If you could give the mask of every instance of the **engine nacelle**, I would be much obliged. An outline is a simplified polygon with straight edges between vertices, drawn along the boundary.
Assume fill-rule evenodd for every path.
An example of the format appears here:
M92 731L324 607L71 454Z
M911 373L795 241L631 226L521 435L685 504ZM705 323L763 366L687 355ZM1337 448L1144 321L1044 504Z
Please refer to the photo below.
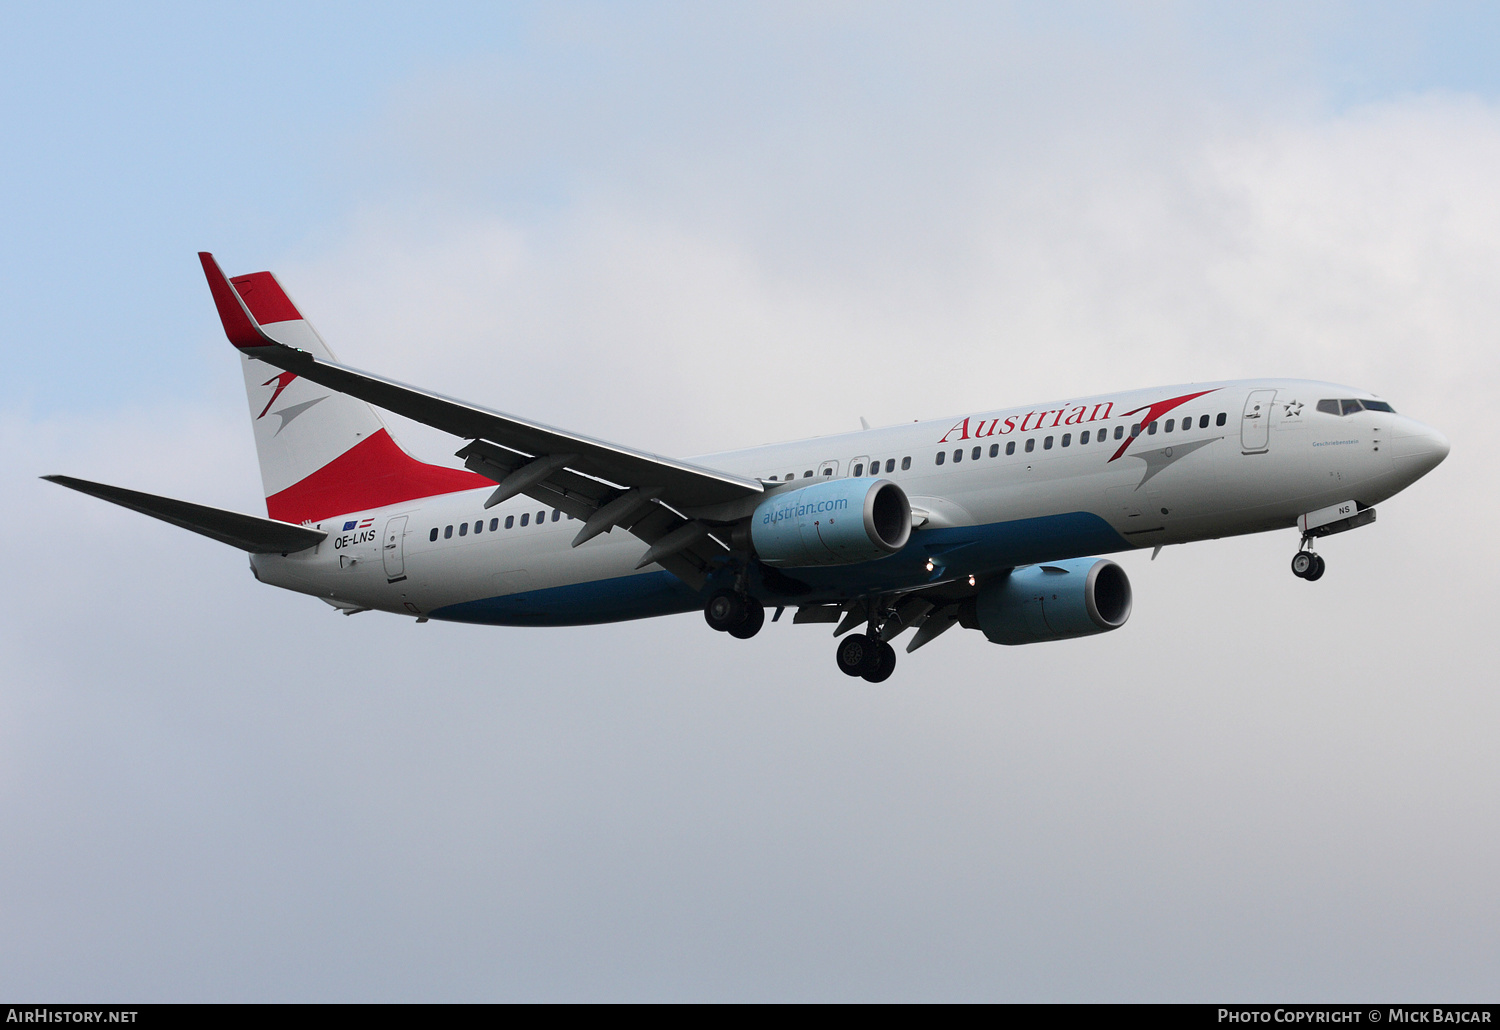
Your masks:
M974 601L974 622L992 643L1015 645L1089 635L1117 629L1127 621L1132 608L1132 591L1124 570L1112 560L1097 558L1080 558L1015 569L1003 579L983 585Z
M769 566L783 568L850 564L877 559L899 551L909 540L912 525L911 508L904 491L894 483L884 479L850 478L822 482L767 497L755 510L749 525L750 541L759 560Z

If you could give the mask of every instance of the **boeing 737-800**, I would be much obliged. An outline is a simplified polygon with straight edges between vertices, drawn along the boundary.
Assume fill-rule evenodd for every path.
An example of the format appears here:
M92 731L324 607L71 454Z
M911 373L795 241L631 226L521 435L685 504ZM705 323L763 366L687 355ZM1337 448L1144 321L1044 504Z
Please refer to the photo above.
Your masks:
M1295 527L1302 541L1291 561L1293 574L1313 582L1325 572L1315 539L1373 523L1376 506L1436 467L1450 451L1446 438L1366 391L1321 382L1273 379L1162 387L987 412L681 460L624 447L445 397L339 364L269 271L228 279L208 253L199 255L223 328L242 362L269 519L61 476L46 478L246 550L257 580L318 597L347 614L377 609L414 618L516 626L572 626L702 610L710 627L744 639L762 630L766 608L795 609L793 623L837 623L837 666L847 674L881 682L895 669L894 638L913 628L910 653L957 624L1004 645L1056 640L1118 629L1131 613L1132 591L1123 569L1101 554ZM463 470L411 458L391 437L374 408L395 412L462 438Z

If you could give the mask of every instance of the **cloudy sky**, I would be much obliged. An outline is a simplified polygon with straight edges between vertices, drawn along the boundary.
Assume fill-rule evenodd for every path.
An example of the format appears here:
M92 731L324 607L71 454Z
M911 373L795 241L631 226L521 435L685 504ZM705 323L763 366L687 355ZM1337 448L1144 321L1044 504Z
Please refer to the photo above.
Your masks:
M1497 470L1491 404L1500 388L1500 14L1480 4L722 4L21 6L0 29L0 484L11 586L0 606L0 996L161 1000L875 999L1110 1000L1493 1000L1500 985L1500 711L1494 667ZM775 625L747 643L709 632L697 615L612 627L523 631L339 615L318 601L256 585L241 553L36 480L58 471L252 512L264 510L242 388L193 255L210 248L231 273L271 267L347 362L576 430L680 455L1091 392L1262 374L1356 383L1448 433L1454 453L1432 476L1382 506L1378 524L1326 542L1329 573L1314 587L1290 576L1291 532L1123 556L1138 598L1129 626L1099 638L1014 649L953 632L876 687L837 674L826 627ZM449 462L458 441L393 419L399 437L425 459Z

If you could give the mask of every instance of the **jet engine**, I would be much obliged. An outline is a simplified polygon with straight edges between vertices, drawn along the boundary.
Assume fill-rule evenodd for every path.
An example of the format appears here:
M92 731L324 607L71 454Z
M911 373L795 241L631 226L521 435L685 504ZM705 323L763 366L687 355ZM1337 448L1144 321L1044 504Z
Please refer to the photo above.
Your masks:
M1079 558L1014 569L1005 578L984 584L972 603L972 628L979 628L992 643L1014 645L1089 635L1117 629L1127 621L1132 609L1132 591L1124 570L1116 562L1099 558Z
M750 541L759 560L767 566L785 568L850 564L877 559L899 551L909 541L912 525L911 507L903 490L893 482L884 479L852 478L825 481L790 491L773 493L757 506L748 526Z

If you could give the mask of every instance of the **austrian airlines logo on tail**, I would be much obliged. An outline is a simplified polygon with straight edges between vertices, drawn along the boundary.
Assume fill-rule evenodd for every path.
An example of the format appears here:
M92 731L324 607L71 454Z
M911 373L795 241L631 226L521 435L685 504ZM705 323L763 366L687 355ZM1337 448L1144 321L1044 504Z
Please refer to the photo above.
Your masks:
M276 387L261 413L257 416L257 420L265 417L271 406L281 394L297 376L295 372L284 371L263 383L262 386L269 386L275 383Z
M326 399L326 396L291 405L271 413L281 417L281 423L272 436L279 436L280 432L294 419L315 405ZM256 420L264 418L281 393L298 377L296 373L287 371L273 377L261 385L270 386L275 383L275 388L271 397Z

